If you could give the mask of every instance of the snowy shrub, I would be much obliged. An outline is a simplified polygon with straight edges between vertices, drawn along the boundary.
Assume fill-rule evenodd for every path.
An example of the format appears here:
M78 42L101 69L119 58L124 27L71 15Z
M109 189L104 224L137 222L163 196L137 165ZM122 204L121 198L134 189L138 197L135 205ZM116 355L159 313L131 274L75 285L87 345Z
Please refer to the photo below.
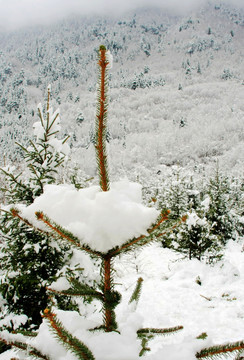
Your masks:
M234 212L233 205L233 199L234 195L231 195L231 189L229 179L220 174L217 168L215 176L205 181L205 183L194 181L194 174L184 177L177 168L170 184L160 191L160 202L165 206L171 209L170 218L176 218L185 215L187 216L186 222L181 225L178 230L164 236L163 246L172 248L176 251L186 255L189 259L193 258L202 259L211 262L215 259L220 259L223 248L229 239L235 239L238 232L241 236L241 228L238 224L238 211Z
M209 198L209 207L206 216L208 220L212 225L212 234L217 236L220 242L225 245L229 239L235 239L235 235L236 215L232 211L232 206L231 191L230 182L228 178L220 173L218 167L216 170L215 176L210 179L207 188L207 194Z

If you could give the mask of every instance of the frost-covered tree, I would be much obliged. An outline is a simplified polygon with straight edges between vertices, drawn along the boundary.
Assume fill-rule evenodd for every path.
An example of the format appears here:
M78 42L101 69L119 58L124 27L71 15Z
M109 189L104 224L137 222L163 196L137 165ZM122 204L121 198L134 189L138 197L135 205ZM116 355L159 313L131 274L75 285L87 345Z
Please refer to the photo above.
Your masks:
M215 206L215 203L211 201L207 194L204 184L195 182L193 176L187 177L183 177L178 169L174 175L169 187L165 189L164 201L167 201L167 205L171 210L170 218L176 218L185 215L187 216L185 223L178 229L164 236L163 241L163 246L172 248L172 249L185 255L190 259L195 258L202 260L212 261L221 257L221 249L223 245L220 240L215 231L215 224L213 220L209 218L209 214Z
M23 156L27 166L29 173L23 176L22 172L16 175L14 173L13 169L3 168L1 170L7 178L8 182L6 186L0 189L4 192L6 198L10 198L12 202L16 202L23 201L27 204L32 203L36 197L43 193L43 188L45 184L50 184L55 182L57 177L59 166L63 163L68 152L69 148L66 142L68 137L61 140L56 136L60 129L60 123L59 110L53 112L53 110L50 106L50 96L51 92L49 86L48 91L47 106L44 113L41 104L38 105L39 122L34 123L34 132L35 140L30 140L28 148L23 146L23 145L16 143L23 152Z
M234 232L235 228L235 222L234 215L231 211L231 202L230 196L231 192L229 180L227 177L222 175L217 167L215 174L215 176L210 179L208 186L207 192L209 199L209 208L206 216L208 221L212 223L212 234L216 235L219 239L222 244L225 245L227 241L235 236Z
M218 241L217 236L213 235L211 231L211 224L207 221L205 212L199 208L197 209L192 209L187 213L187 217L186 221L179 230L176 234L172 235L172 241L171 245L173 248L175 250L186 255L189 259L196 258L199 260L206 259L209 263L215 259L220 258L221 245Z
M27 169L24 173L15 173L14 168L7 166L1 170L5 178L1 189L7 206L2 208L0 222L1 278L0 291L5 303L2 309L2 326L15 331L20 326L28 329L41 324L41 310L48 305L48 295L46 289L47 284L54 279L60 269L70 254L68 246L57 246L50 235L45 232L41 233L34 229L30 229L29 225L23 222L17 217L13 217L9 212L11 205L20 202L27 205L31 204L43 191L45 185L54 183L57 179L58 169L65 159L68 148L66 139L60 140L56 137L60 128L58 111L54 112L50 106L50 86L48 92L47 106L44 113L41 104L38 105L39 121L34 124L34 140L30 140L28 148L18 144L22 150ZM20 321L15 322L15 315L23 315ZM9 314L13 314L11 320Z

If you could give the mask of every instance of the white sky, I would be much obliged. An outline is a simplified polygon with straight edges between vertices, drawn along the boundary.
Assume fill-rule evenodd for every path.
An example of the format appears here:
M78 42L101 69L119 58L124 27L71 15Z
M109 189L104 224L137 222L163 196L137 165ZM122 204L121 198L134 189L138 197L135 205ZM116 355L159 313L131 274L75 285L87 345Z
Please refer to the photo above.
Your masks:
M186 11L194 7L201 5L208 0L0 0L0 30L8 29L12 30L26 25L43 24L58 20L69 14L76 13L86 14L95 13L110 13L119 14L126 10L133 9L142 6L149 6L156 5L176 11ZM226 0L236 6L244 7L244 0ZM224 0L216 0L217 5Z

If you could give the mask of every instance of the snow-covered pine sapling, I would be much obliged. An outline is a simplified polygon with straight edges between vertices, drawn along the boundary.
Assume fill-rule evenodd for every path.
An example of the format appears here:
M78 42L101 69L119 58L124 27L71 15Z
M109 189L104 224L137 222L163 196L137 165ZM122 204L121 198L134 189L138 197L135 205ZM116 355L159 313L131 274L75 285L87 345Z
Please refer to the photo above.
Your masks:
M47 284L55 280L58 272L63 266L71 253L68 245L58 246L47 233L41 232L30 228L30 224L22 222L17 215L13 217L11 213L1 208L0 213L0 235L1 269L2 273L0 287L0 293L4 300L4 306L1 302L1 329L16 330L38 327L42 321L41 312L48 304L48 295L46 289ZM29 141L29 146L25 147L19 144L22 149L26 168L23 172L16 175L14 167L5 166L2 172L6 177L6 182L1 190L6 194L5 200L8 207L19 202L29 206L43 191L44 184L55 183L59 168L68 150L66 139L58 140L59 123L59 113L52 110L50 106L50 85L47 94L47 104L43 112L41 104L38 105L40 120L34 124L34 139ZM9 315L22 317L22 322L9 325Z
M30 140L28 147L26 147L18 143L16 144L22 149L25 162L30 172L31 175L25 174L25 179L21 173L15 175L13 171L6 168L0 169L4 174L8 180L5 187L0 188L5 193L5 197L14 203L19 202L30 204L34 201L35 198L43 193L43 188L45 184L55 183L59 167L64 161L69 151L69 147L66 142L70 136L58 140L57 135L60 130L60 121L59 108L55 111L50 107L51 87L49 84L47 91L47 100L46 109L43 109L41 102L38 106L39 121L38 121L33 124L35 140Z
M58 139L57 136L60 130L60 121L59 108L55 112L50 106L51 87L49 84L48 89L46 110L44 114L41 103L38 106L38 112L40 120L34 124L34 133L36 137L36 142L31 141L30 146L26 148L18 144L22 149L29 169L33 177L33 183L36 184L37 189L34 195L39 196L43 191L43 186L48 183L49 184L54 183L56 179L58 167L63 163L69 151L69 147L66 143L69 137L68 135L62 139Z
M74 277L69 278L70 288L64 291L59 291L58 294L87 297L100 301L103 315L103 322L99 328L107 333L121 331L116 321L115 307L121 302L121 294L115 290L113 266L115 260L119 255L160 239L165 233L172 230L185 219L177 219L174 224L169 226L165 225L169 211L160 212L153 208L147 207L141 204L141 185L125 181L110 183L109 179L106 146L106 135L108 76L107 71L112 62L105 47L101 46L99 50L99 69L98 98L96 118L96 127L95 146L100 186L77 190L65 187L47 188L43 195L39 197L38 202L20 211L16 209L12 209L12 215L21 219L26 223L34 224L33 211L38 221L34 226L39 227L45 225L46 231L50 231L55 237L67 242L80 251L87 253L90 257L99 259L101 278L100 282L93 285L81 283ZM72 351L75 347L71 344L72 340L61 323L57 322L53 311L46 309L43 316L50 321L50 326L62 342ZM139 338L145 333L168 333L179 330L182 326L169 329L141 329L138 333ZM131 299L137 301L143 281L139 280L138 285ZM64 201L61 209L55 191L58 191L58 199ZM86 359L93 360L93 355L89 353ZM30 220L25 220L31 214ZM59 225L65 221L66 225ZM53 202L53 196L57 198ZM69 217L71 222L69 227Z
M115 258L119 255L135 248L146 244L162 236L163 233L172 229L162 229L164 221L168 219L168 212L160 214L155 224L149 228L145 234L129 239L123 243L113 246L107 251L98 251L89 247L88 245L82 245L82 240L73 235L73 234L54 222L41 212L36 213L37 218L48 226L50 230L63 239L68 241L79 249L85 251L93 256L99 257L102 261L102 283L99 290L87 287L80 291L80 296L88 295L101 300L103 308L104 318L103 328L107 333L118 329L115 318L115 307L119 304L121 296L118 292L114 290L113 271L113 263ZM96 141L95 145L100 185L100 189L104 192L108 192L110 188L109 185L109 180L107 159L106 146L106 131L107 109L107 93L108 89L107 76L107 70L109 66L109 60L107 57L107 52L105 47L101 46L99 52L99 59L98 64L100 69L100 73L98 87L98 100L96 118Z
M216 236L221 244L225 245L229 239L235 239L235 222L233 214L231 210L230 193L231 192L229 179L221 174L217 164L215 175L214 177L210 179L207 190L208 195L209 199L209 207L206 215L207 219L212 225L212 234Z

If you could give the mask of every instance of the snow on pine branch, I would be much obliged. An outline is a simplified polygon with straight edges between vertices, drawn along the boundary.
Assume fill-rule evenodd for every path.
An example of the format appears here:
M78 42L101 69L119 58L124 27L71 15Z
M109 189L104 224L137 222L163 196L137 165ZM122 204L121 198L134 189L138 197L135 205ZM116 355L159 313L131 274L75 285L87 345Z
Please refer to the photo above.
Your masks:
M141 185L124 180L111 184L111 189L106 192L101 192L99 186L93 186L88 188L77 190L71 185L46 185L43 194L35 199L34 203L27 207L21 207L23 217L27 218L30 222L40 227L40 223L35 218L35 212L41 211L51 219L72 233L80 239L82 244L88 245L91 249L105 253L116 246L120 246L132 238L142 235L147 235L147 230L156 220L160 212L153 208L148 208L142 204Z

